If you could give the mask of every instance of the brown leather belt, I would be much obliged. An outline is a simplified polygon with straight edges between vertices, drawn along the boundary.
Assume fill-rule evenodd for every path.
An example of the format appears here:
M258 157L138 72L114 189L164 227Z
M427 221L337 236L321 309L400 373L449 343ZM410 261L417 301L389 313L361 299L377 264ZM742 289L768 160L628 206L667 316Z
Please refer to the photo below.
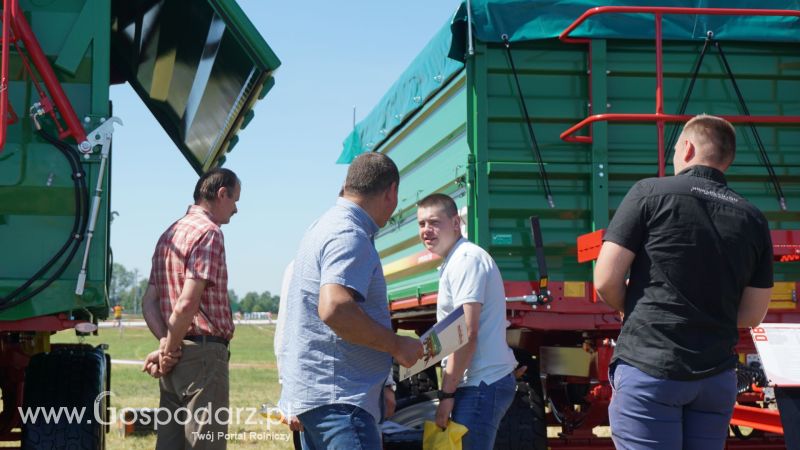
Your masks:
M229 341L221 337L208 335L187 335L182 339L198 343L216 343L225 345L226 347L229 345Z

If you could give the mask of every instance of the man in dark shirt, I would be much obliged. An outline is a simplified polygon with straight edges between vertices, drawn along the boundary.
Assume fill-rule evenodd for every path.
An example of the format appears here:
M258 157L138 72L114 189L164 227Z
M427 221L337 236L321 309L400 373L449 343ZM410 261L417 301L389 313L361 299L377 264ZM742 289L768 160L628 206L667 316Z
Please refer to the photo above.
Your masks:
M621 203L608 228L595 270L595 285L599 298L624 314L624 322L612 360L610 378L614 394L609 410L613 441L618 449L723 449L736 396L735 353L739 327L757 326L766 315L773 283L771 239L765 215L726 185L724 173L735 157L735 131L731 124L718 117L699 115L686 124L675 147L673 162L676 176L641 180L633 186Z

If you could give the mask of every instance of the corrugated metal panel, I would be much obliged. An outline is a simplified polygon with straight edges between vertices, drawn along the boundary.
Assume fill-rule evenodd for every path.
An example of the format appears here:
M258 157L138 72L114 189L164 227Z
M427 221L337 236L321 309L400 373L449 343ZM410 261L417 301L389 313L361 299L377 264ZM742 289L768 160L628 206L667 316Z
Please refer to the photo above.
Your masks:
M416 288L421 285L430 285L426 291L436 290L437 278L435 268L438 264L427 260L425 250L419 240L416 216L416 203L426 195L438 191L456 196L460 207L465 206L466 198L463 186L469 151L466 136L466 95L465 82L466 74L462 73L452 81L379 149L394 160L401 172L398 209L388 225L380 233L375 245L383 258L384 271L389 282L389 294L392 299L416 295Z

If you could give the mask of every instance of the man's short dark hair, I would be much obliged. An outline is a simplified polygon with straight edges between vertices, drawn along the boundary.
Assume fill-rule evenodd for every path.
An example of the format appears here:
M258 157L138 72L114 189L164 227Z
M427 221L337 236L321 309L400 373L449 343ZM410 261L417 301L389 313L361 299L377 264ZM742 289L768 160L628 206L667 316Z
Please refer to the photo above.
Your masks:
M240 183L239 179L233 171L223 168L214 168L203 174L197 182L193 195L195 203L201 200L212 201L216 200L216 196L219 189L223 187L228 189L228 196L232 196L236 185Z
M424 207L436 207L445 212L445 213L449 219L458 215L457 207L455 201L450 196L439 193L435 193L427 196L418 202L417 206L421 208Z
M390 188L393 184L399 184L399 172L394 162L387 156L381 153L373 152L361 154L353 160L349 167L343 189L345 194L354 194L359 196L368 197L384 192Z
M733 161L735 157L736 147L736 139L735 130L732 124L723 118L704 114L700 114L689 120L684 127L683 132L688 135L692 136L698 145L702 146L706 152L703 156L709 159L709 162L725 166L729 166Z

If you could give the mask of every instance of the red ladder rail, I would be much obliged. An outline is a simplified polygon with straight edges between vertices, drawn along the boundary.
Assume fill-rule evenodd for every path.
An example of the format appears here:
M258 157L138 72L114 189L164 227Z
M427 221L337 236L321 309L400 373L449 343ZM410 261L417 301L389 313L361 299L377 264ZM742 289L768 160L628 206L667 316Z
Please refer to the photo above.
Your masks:
M585 12L559 35L559 40L566 43L581 44L588 44L591 56L591 39L570 37L571 33L587 20L596 15L614 13L630 13L653 14L655 22L656 70L655 114L639 114L633 113L623 114L611 113L591 115L562 133L559 137L566 142L592 143L593 139L590 128L589 135L573 136L576 132L585 127L599 121L614 122L655 122L658 130L658 176L665 176L665 159L663 130L665 122L680 122L689 120L692 116L686 115L671 115L663 113L663 70L662 19L663 15L729 15L752 16L800 17L800 11L764 9L662 7L628 6L604 6L590 9ZM736 116L720 116L733 123L762 123L779 124L800 123L800 116L753 116L740 115ZM589 64L589 85L591 88L591 58Z
M8 83L9 61L9 49L11 10L16 7L16 0L4 0L3 14L2 39L2 51L0 67L0 152L3 148L6 140L7 124L6 117L8 113Z

